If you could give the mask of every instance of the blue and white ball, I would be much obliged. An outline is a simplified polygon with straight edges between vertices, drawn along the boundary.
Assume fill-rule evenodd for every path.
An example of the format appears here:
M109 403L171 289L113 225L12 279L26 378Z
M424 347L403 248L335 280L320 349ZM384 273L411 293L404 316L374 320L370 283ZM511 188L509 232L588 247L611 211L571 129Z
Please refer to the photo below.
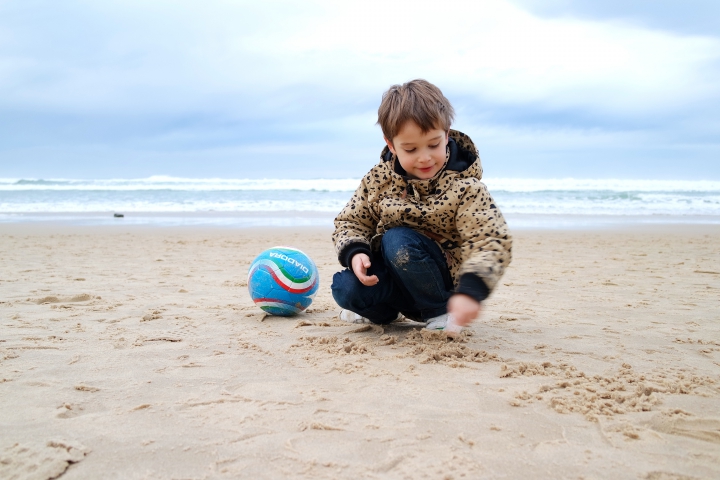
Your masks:
M277 246L264 251L253 260L248 273L248 288L253 301L265 311L272 315L289 316L298 314L305 310L312 302L319 288L319 274L316 266L310 257L301 251L292 247Z

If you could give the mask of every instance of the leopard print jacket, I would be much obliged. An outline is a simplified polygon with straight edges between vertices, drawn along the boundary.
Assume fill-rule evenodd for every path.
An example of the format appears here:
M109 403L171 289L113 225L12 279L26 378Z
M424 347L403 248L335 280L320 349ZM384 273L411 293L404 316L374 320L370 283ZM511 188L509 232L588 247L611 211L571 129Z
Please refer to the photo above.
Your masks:
M400 226L410 227L434 240L444 250L456 289L467 274L481 279L489 292L494 289L511 260L511 237L505 221L485 185L481 182L482 168L477 149L469 136L451 129L448 146L448 159L444 168L431 179L421 180L408 178L386 145L381 155L381 161L366 174L353 196L335 220L335 230L332 237L340 263L347 268L351 258L346 254L379 249L379 242L383 234L392 228Z

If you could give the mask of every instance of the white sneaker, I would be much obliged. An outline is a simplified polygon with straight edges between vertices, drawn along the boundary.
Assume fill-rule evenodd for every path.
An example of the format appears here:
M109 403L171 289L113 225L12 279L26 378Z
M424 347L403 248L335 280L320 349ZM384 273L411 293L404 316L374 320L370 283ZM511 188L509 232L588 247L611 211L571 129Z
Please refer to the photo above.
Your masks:
M428 320L424 328L428 330L444 330L447 323L448 318L448 314L444 314L428 319Z
M443 314L438 316L428 319L426 326L424 328L428 330L442 330L449 334L453 335L461 333L463 328L455 323L454 317L450 314Z
M346 309L342 309L339 315L339 319L345 321L349 323L363 324L364 323L370 323L369 319L365 318L356 313Z
M339 315L339 319L345 321L349 323L361 324L368 323L372 323L369 319L349 310L342 309ZM392 322L398 321L404 319L404 316L399 312L397 316Z

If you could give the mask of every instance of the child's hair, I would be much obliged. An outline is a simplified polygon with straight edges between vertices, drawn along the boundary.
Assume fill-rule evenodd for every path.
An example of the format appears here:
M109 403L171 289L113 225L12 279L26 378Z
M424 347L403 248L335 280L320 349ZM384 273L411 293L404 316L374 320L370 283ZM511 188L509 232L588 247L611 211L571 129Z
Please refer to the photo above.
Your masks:
M383 94L381 104L378 110L378 122L385 137L391 142L408 119L413 121L421 128L422 134L434 129L441 129L448 132L454 118L454 109L448 100L442 93L439 88L423 79L416 79L401 85L393 85Z

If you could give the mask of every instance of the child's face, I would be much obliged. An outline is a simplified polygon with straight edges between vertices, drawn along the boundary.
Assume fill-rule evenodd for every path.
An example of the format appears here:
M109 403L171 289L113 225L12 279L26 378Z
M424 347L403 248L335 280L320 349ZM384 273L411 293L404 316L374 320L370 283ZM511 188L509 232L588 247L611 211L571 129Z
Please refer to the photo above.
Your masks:
M446 148L448 141L448 132L440 129L433 129L423 134L419 126L414 121L407 121L401 128L396 136L390 141L386 138L385 140L391 152L396 155L400 164L411 178L420 179L428 179L434 177L444 166L446 159Z

